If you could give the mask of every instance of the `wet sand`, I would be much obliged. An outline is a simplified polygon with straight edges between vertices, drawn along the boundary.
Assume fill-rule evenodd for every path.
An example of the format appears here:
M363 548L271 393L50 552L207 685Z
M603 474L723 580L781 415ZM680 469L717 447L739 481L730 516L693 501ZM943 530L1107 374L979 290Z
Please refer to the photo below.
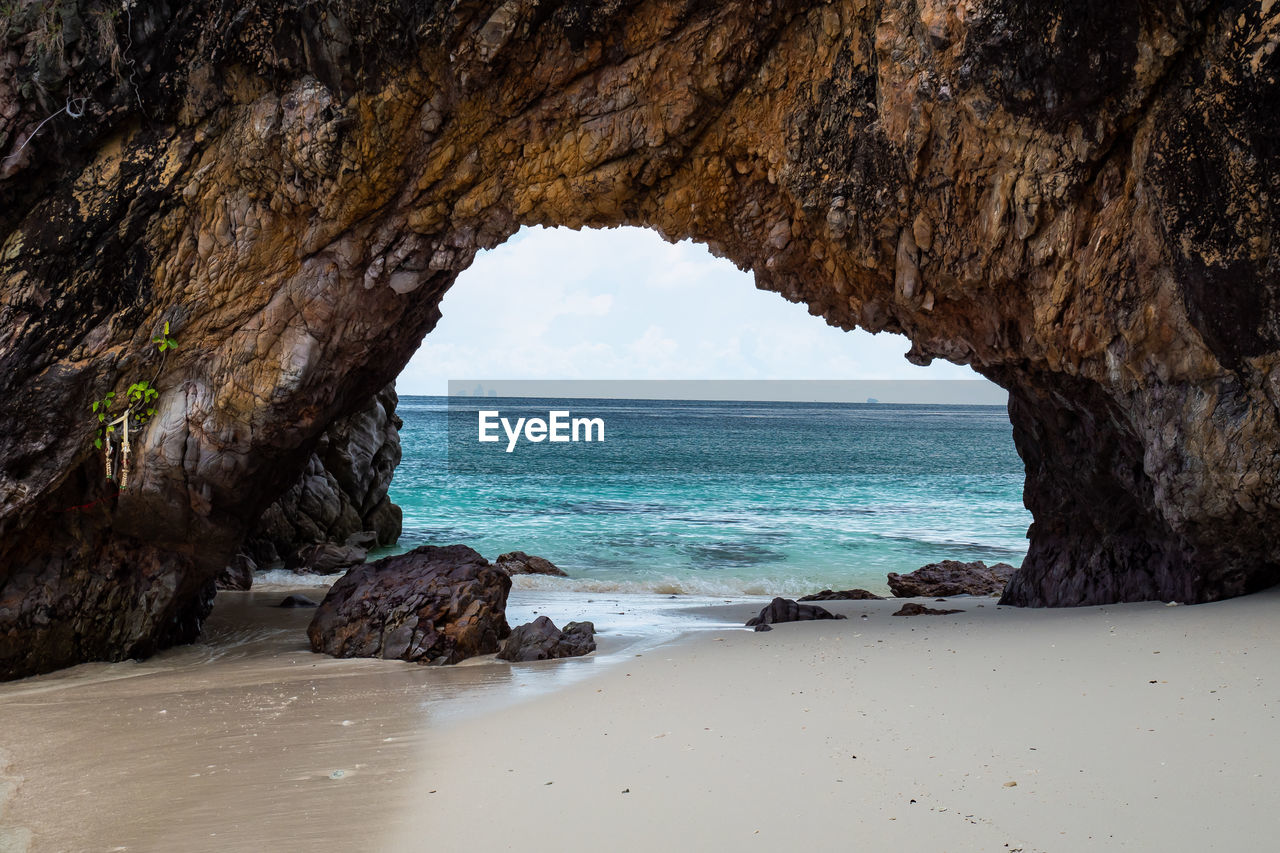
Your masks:
M990 599L954 599L966 612L948 617L892 617L901 601L824 603L849 620L790 624L759 634L735 627L761 603L687 611L661 634L608 633L608 616L634 628L657 612L617 599L572 598L513 607L513 624L540 610L557 621L583 614L604 628L598 657L512 666L483 659L452 668L427 668L400 662L335 660L309 653L303 633L312 611L271 608L285 592L223 593L203 642L140 663L90 664L0 688L0 850L65 851L485 850L790 848L896 850L1266 850L1280 828L1280 741L1274 737L1280 697L1280 591L1196 608L1146 604L1034 612L999 607Z
M425 733L449 718L465 718L559 688L608 663L611 654L643 642L633 635L600 635L602 654L535 671L521 671L487 656L444 669L392 661L334 659L310 653L304 632L314 610L273 607L289 591L322 599L324 588L221 592L201 643L167 651L147 661L85 665L0 686L0 851L182 851L369 850L369 834L392 824L413 806L407 782L418 769Z

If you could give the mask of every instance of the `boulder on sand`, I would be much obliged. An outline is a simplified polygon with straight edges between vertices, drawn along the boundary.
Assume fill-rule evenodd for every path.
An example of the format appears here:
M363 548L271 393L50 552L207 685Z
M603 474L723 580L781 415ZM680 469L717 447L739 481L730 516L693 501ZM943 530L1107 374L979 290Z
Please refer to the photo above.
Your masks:
M964 612L962 609L938 609L932 608L912 602L904 604L899 610L891 615L896 616L933 615L947 615Z
M884 598L861 588L848 590L836 591L825 589L817 593L800 597L798 601L802 602L813 601L840 600L882 600Z
M495 561L495 566L505 571L510 575L525 574L539 574L563 577L568 577L568 574L544 558L527 554L521 551L514 551L500 555Z
M814 605L800 604L796 601L779 597L775 597L770 604L763 608L757 616L753 617L746 622L746 627L754 627L758 630L769 630L766 626L777 623L829 619L846 619L844 615L834 614L824 608Z
M307 630L312 649L338 657L370 657L395 658L438 665L455 663L469 657L498 651L500 641L511 633L504 614L511 576L493 566L481 555L465 545L423 547L354 568L331 587Z
M249 590L252 586L253 574L257 567L252 558L245 554L241 553L234 556L225 569L215 580L216 588L220 590Z
M594 626L592 622L569 622L561 632L547 616L539 616L534 622L519 626L511 631L510 635L503 643L498 655L500 659L517 662L545 660L585 655L597 648L594 639Z
M335 574L349 569L364 562L367 554L365 549L352 545L340 545L332 543L320 543L303 547L290 556L284 567L300 574L315 574L322 575Z
M998 563L988 567L983 561L963 562L952 560L944 560L938 563L929 564L908 574L888 573L888 583L895 597L933 597L969 594L974 595L1000 595L1017 568L1005 563Z

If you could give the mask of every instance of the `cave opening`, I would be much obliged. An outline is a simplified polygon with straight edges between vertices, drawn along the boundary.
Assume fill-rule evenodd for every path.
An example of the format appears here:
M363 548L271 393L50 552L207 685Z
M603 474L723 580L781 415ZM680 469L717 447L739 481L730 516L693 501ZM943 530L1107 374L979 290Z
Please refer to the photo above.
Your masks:
M427 544L467 543L490 559L516 549L547 557L569 573L571 579L526 578L516 583L555 589L705 594L800 595L826 588L865 587L885 593L885 575L948 559L1019 564L1026 551L1025 534L1030 518L1021 501L1023 470L1013 444L1003 391L963 366L942 362L920 368L901 357L911 344L901 335L834 329L805 308L755 287L754 277L692 242L668 243L650 229L605 229L524 228L499 246L480 253L441 300L442 317L397 379L400 455L387 495L404 513L398 544L371 552L370 559ZM590 467L561 472L560 479L449 471L449 393L499 395L505 381L590 380L601 395L628 397L634 387L677 387L682 382L723 383L723 398L744 397L746 404L677 412L683 418L721 419L717 428L689 428L670 440L719 446L762 417L786 431L806 461L809 477L734 460L711 472L704 456L688 470L661 478L634 469L633 476L598 476ZM835 388L854 379L863 395L853 405L824 397L796 403L797 388L817 380ZM946 406L942 387L956 387L982 405Z

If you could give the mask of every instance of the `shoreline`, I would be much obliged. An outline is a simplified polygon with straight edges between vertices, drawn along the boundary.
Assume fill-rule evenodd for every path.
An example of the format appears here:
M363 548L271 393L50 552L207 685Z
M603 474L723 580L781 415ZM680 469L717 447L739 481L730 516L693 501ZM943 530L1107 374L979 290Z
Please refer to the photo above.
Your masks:
M858 839L874 850L1263 849L1280 824L1280 794L1269 783L1280 752L1272 737L1280 664L1270 655L1280 637L1280 589L1215 604L1173 607L1157 603L1024 611L978 597L948 598L955 616L891 617L905 600L819 602L847 620L788 623L758 634L740 626L764 601L650 600L647 607L665 606L670 629L647 637L613 629L598 614L643 621L655 613L625 595L515 600L508 619L518 625L535 608L556 620L597 617L601 650L585 658L518 664L495 663L487 656L444 668L374 660L337 660L308 652L304 631L313 611L270 608L288 589L221 594L205 641L139 662L88 664L0 688L0 725L9 762L0 779L20 780L0 814L0 851L265 849L416 850L424 837L477 849L554 849L586 843L636 851L675 839L686 849L805 842L827 850Z
M456 721L512 708L585 680L633 655L642 654L705 622L679 614L688 601L667 597L513 591L507 614L513 626L544 612L561 625L569 618L596 618L598 652L541 667L497 661L489 654L448 667L429 667L397 660L339 659L311 653L305 632L315 610L274 607L287 593L321 599L326 588L264 585L247 592L221 591L200 642L167 650L144 661L85 664L0 686L0 853L78 850L230 850L295 849L304 844L334 844L334 826L365 826L365 836L409 806L403 781L417 768L418 748L427 732Z

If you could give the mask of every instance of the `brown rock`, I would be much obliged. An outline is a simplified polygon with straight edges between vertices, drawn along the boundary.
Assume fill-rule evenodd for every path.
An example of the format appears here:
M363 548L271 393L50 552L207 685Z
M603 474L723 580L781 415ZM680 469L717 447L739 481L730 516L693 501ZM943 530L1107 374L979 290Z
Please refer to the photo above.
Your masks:
M503 642L497 656L504 660L521 662L553 659L585 655L595 650L594 625L590 622L570 622L561 632L547 616L539 616L535 621L512 629L510 636Z
M500 641L511 633L505 618L506 599L511 583L509 575L491 566L480 554L463 545L427 546L357 567L346 574L331 587L307 630L312 649L338 657L370 657L395 658L433 664L451 664L472 656L496 652Z
M375 395L364 408L329 425L298 480L263 512L241 549L261 565L283 560L287 566L299 563L298 552L305 547L321 544L352 545L368 550L396 543L401 531L401 511L387 496L392 476L402 454L398 432L403 422L394 412L399 400L392 384Z
M832 600L884 600L881 597L862 588L839 591L833 591L829 589L825 589L817 593L803 596L797 600L801 602Z
M568 577L567 573L560 569L548 560L541 557L529 555L521 551L515 551L500 555L495 562L495 566L511 575L524 574L541 574L562 577Z
M963 562L951 560L944 560L938 563L930 564L908 574L888 573L888 583L895 597L932 597L960 595L996 595L1002 593L1017 569L1008 564L998 563L988 567L983 561Z
M253 573L257 567L253 560L245 554L237 554L230 562L222 574L216 578L216 587L221 590L248 590L252 587Z
M757 616L753 617L746 622L746 627L755 627L757 631L772 630L768 627L773 624L788 622L833 619L847 619L844 615L834 614L821 607L814 605L800 604L793 600L775 597L770 604L763 608Z
M906 603L897 611L891 615L896 616L935 615L947 615L956 613L965 612L961 609L936 609L912 602Z
M300 574L317 574L322 575L335 574L349 569L364 562L367 552L362 548L346 545L337 545L329 543L324 543L304 547L290 556L284 567Z

